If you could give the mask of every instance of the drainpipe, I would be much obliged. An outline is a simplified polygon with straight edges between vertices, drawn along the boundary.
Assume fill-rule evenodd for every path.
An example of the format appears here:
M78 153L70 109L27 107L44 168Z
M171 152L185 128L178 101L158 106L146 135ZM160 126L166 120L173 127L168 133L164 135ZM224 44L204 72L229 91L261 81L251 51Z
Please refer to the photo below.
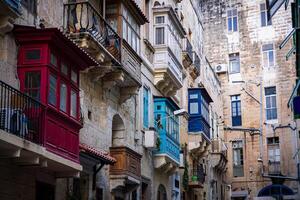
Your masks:
M262 136L263 137L262 133L263 129L263 106L262 91L263 93L262 84L262 77L260 77L260 104L259 102L260 108L260 121L259 136L259 140L260 144L259 146L260 154L258 159L259 163L260 161L262 165L261 171L263 175L264 173L263 156L263 140Z

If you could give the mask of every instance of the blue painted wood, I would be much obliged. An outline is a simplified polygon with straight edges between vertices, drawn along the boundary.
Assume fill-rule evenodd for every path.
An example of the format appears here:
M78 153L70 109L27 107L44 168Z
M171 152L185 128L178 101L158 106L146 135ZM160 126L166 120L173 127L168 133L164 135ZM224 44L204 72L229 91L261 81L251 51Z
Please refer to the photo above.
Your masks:
M150 127L149 126L149 90L145 87L143 87L143 126L146 128Z
M21 0L4 0L5 3L15 11L19 13L20 11Z
M154 152L156 154L166 154L171 158L178 163L179 163L180 146L179 141L179 130L178 117L173 115L174 111L179 109L177 105L170 99L169 98L155 97L154 100L154 107L155 127L159 134L159 136L161 143L159 149Z
M189 106L188 104L189 113L190 117L189 118L188 129L189 133L203 132L209 139L210 137L210 127L209 112L209 108L208 106L211 101L212 103L212 101L206 90L203 88L192 88L194 89L189 89L188 94Z

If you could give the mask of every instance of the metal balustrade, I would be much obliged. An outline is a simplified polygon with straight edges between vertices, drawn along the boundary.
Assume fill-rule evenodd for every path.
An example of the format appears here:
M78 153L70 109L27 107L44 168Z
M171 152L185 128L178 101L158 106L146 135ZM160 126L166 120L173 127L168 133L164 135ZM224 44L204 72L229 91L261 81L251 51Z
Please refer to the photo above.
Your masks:
M193 60L193 49L192 45L188 39L189 38L186 38L183 40L184 44L184 52L186 52L190 59Z
M121 57L121 39L114 29L110 26L97 10L88 2L75 2L73 3L68 3L64 5L64 29L67 34L84 33L88 33L111 54L119 61Z
M42 144L43 142L42 138L43 132L43 121L45 108L40 102L21 92L7 84L1 81L0 82L0 129L1 129L9 133L25 139L38 144Z
M198 72L200 72L200 66L201 64L200 59L196 52L193 53L194 55L193 63Z
M190 182L197 182L203 184L205 181L205 174L204 170L203 165L199 165L198 167L194 168L191 169L190 174Z

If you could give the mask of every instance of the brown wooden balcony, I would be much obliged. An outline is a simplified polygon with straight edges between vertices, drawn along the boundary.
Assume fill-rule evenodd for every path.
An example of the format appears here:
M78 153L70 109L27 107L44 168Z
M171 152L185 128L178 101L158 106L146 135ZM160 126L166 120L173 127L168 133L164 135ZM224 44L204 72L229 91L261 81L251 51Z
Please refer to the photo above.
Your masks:
M110 153L112 157L113 157L117 160L115 164L114 165L110 167L110 173L111 179L113 178L124 177L125 179L129 179L131 180L133 178L140 182L141 178L141 155L127 147L111 147L110 149Z

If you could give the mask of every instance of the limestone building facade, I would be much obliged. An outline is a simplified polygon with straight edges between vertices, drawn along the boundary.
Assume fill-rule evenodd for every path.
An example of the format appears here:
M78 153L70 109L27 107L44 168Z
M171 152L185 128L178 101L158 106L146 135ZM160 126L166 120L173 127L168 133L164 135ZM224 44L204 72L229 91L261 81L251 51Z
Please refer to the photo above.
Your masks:
M292 113L287 104L296 79L295 64L295 59L292 55L287 61L286 55L292 46L291 40L282 50L278 47L291 29L291 13L285 10L283 5L277 12L270 21L268 21L265 1L254 0L256 1L230 0L232 1L201 1L201 7L204 17L205 41L205 53L218 74L222 87L224 123L224 137L228 152L227 156L228 162L226 174L228 183L226 190L230 191L231 199L258 199L273 195L277 197L288 196L293 199L298 199L297 165L298 161L297 152L299 139ZM270 190L279 191L274 186L286 188L286 192L271 192Z

